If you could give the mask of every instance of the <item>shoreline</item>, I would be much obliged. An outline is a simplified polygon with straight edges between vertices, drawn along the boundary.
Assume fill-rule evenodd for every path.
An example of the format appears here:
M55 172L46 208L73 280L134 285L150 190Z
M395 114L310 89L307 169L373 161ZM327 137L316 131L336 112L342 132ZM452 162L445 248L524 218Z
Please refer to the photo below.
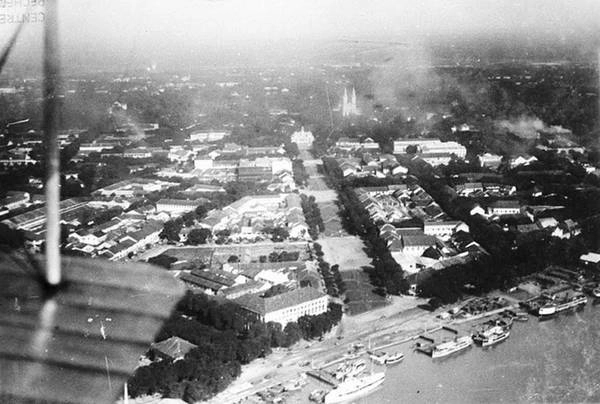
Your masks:
M341 322L320 342L301 341L290 348L275 348L273 352L265 358L258 359L247 365L242 365L242 374L222 392L204 403L209 404L253 402L251 397L258 393L279 385L285 385L296 380L306 379L306 372L310 370L323 369L344 361L349 347L356 343L366 343L369 339L372 344L371 350L375 351L402 344L418 339L423 334L436 332L447 326L468 324L497 314L505 310L516 307L514 302L508 302L507 306L464 319L443 320L437 317L440 313L448 311L449 307L441 307L431 313L417 306L426 301L422 299L403 297L387 306L353 316L344 315ZM301 389L287 392L286 402L298 403L307 401L307 389L312 385L323 386L319 383L311 379ZM412 300L412 306L399 308L403 305L401 301ZM343 339L338 339L339 328L343 329ZM451 305L455 307L460 306L469 299ZM301 366L308 362L310 366Z

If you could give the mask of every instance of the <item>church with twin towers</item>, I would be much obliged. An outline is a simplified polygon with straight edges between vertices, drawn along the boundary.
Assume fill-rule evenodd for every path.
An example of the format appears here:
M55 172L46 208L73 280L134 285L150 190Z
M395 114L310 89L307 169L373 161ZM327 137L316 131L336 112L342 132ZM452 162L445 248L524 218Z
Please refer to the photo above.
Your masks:
M352 88L350 100L348 96L348 92L346 88L344 88L344 92L342 102L342 116L347 117L360 115L359 108L358 110L357 104L355 88L353 86Z

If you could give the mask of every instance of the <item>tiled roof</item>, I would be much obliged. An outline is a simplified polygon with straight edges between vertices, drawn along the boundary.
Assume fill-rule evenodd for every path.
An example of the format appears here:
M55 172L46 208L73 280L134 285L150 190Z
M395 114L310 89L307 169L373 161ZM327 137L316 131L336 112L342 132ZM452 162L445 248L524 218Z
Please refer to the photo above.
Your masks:
M171 358L175 359L184 357L188 352L197 347L197 346L193 344L186 340L176 336L174 336L165 340L151 344L151 349L159 352Z
M520 208L519 202L515 200L498 200L491 204L491 207L496 208L516 208L516 209Z
M403 236L402 239L404 246L435 246L437 241L436 237L422 234L424 235L413 235Z
M256 294L246 295L234 300L239 304L239 305L251 311L264 315L268 313L276 311L320 298L326 295L314 288L310 287L306 287L297 289L267 298L263 298Z

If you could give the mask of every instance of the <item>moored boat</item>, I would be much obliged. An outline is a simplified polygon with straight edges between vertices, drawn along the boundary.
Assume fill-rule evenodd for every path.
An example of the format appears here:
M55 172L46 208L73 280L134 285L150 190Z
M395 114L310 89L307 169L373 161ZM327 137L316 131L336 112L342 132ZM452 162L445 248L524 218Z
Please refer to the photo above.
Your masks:
M498 343L503 341L509 337L510 333L509 329L505 327L495 326L481 333L479 340L482 347L487 347Z
M529 317L527 313L521 312L519 312L514 319L514 320L522 322L528 321Z
M362 373L366 368L366 364L362 361L358 361L353 364L353 365L351 369L347 375L347 377L355 377Z
M373 352L375 353L371 353L370 357L372 361L376 363L376 364L383 365L385 364L387 360L389 355L385 352Z
M339 380L343 380L348 377L356 376L366 369L366 363L362 360L358 360L353 362L343 364L338 367L335 373L335 378Z
M557 306L555 304L549 303L551 304L546 304L538 308L538 315L541 317L547 317L556 314L557 310Z
M324 400L325 404L342 403L362 396L367 394L375 389L383 383L385 379L385 372L379 372L359 377L353 377L349 378L340 384L326 395Z
M472 345L473 341L471 336L463 336L451 341L443 342L434 346L431 354L433 358L438 358L443 357L462 350L467 348Z
M587 304L588 298L582 294L578 294L570 298L567 298L557 304L557 308L556 311L559 312Z
M404 358L404 354L401 352L397 352L393 354L388 356L385 362L386 365L390 365L395 364L401 362Z
M321 389L317 389L312 391L309 396L309 400L313 402L320 403L322 403L326 394L327 394L326 390Z

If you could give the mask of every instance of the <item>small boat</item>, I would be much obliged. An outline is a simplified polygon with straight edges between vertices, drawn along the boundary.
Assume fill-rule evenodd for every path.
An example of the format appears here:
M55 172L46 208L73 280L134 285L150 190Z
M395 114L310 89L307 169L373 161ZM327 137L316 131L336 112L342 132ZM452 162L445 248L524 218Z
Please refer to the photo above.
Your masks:
M514 320L522 322L525 322L529 320L529 316L527 313L523 312L519 312L514 319Z
M547 317L556 314L557 310L556 311L557 307L555 304L549 303L551 304L546 304L542 306L538 309L538 315L541 317Z
M309 400L313 402L320 403L322 403L327 393L326 390L321 389L317 389L312 391L309 395Z
M592 290L592 295L596 298L600 298L600 287L597 287Z
M386 366L387 365L390 365L395 364L401 362L404 358L404 354L401 352L397 352L393 354L388 356L385 361Z
M384 365L385 364L387 360L389 355L385 352L372 352L370 356L371 360L376 363L380 365Z
M324 399L325 404L343 403L365 395L374 390L384 382L385 378L385 372L380 372L378 373L374 373L360 377L351 377L341 383L327 394Z
M306 382L303 383L302 380L298 379L300 380L291 381L283 385L284 389L284 391L295 391L299 390L306 385Z

